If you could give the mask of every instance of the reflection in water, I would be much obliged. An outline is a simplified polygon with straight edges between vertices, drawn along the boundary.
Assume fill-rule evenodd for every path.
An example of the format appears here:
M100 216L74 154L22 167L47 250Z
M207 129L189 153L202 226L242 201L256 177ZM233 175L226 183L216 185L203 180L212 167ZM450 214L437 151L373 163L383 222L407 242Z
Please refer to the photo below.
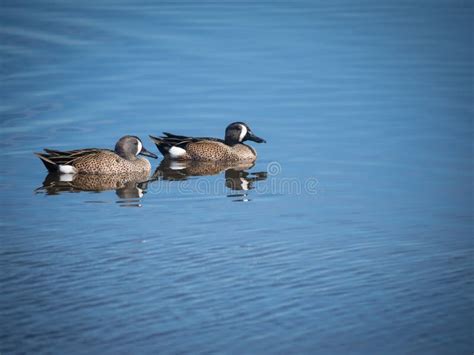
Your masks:
M224 172L225 180L224 187L233 191L226 196L235 199L234 201L249 201L248 191L254 188L254 182L267 179L267 172L248 172L247 170L253 167L253 163L236 162L232 163L187 161L179 162L164 159L159 165L151 178L146 172L132 174L118 175L61 174L51 173L46 176L42 186L35 190L36 193L44 193L48 195L56 195L64 193L91 192L100 192L114 190L119 198L117 202L120 206L129 207L133 206L140 207L140 200L151 182L163 180L174 181L182 181L195 176L204 176L217 175ZM90 203L98 203L106 201L86 201Z
M239 193L229 194L226 196L233 198L237 198L233 201L240 202L246 202L250 200L246 191L250 190L254 188L253 183L257 181L264 180L267 178L267 172L260 172L250 173L244 170L228 169L225 173L225 181L226 187L232 190L236 191L240 191Z
M49 173L43 182L43 186L35 190L36 193L45 193L48 195L57 195L63 193L92 192L101 192L111 190L115 190L120 200L116 202L125 207L140 207L140 200L143 196L148 186L149 176L146 172L130 174L93 175L83 174L63 174ZM99 202L97 201L88 201L91 202Z
M247 191L254 188L253 183L267 178L267 172L248 172L255 164L251 162L211 162L189 161L175 161L164 159L154 172L152 179L159 180L166 180L175 181L186 180L191 177L196 176L202 176L217 175L225 171L225 186L234 191L240 192L226 195L232 198L238 198L234 201L249 201Z

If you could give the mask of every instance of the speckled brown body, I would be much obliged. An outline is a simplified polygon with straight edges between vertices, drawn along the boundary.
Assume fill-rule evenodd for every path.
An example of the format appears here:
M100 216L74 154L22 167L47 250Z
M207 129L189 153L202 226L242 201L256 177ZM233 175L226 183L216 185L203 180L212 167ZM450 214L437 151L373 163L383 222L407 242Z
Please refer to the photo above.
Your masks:
M256 160L257 156L256 152L252 147L242 143L239 143L232 146L227 145L224 143L216 141L205 141L193 142L187 144L185 149L187 154L179 159L185 160L208 161L245 161L252 162Z
M128 160L119 156L114 152L105 150L85 155L70 162L68 165L71 165L77 169L78 173L93 174L124 174L131 173L150 172L151 168L150 162L146 158L137 157L133 160Z
M147 159L135 156L131 156L128 160L120 156L112 150L100 149L83 149L68 151L57 151L45 149L47 153L36 153L41 159L50 172L61 172L60 166L70 166L75 170L71 173L84 174L92 174L96 175L115 174L148 173L151 171L151 164Z

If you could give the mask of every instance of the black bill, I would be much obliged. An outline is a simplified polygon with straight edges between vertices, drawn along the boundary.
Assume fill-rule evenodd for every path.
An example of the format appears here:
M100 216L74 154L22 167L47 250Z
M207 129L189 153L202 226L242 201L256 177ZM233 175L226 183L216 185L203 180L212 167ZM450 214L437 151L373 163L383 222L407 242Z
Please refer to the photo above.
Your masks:
M266 140L257 136L250 131L249 131L244 139L253 141L257 143L266 143Z
M143 147L142 146L141 152L138 154L141 155L156 159L158 158L157 155L154 154L147 150Z

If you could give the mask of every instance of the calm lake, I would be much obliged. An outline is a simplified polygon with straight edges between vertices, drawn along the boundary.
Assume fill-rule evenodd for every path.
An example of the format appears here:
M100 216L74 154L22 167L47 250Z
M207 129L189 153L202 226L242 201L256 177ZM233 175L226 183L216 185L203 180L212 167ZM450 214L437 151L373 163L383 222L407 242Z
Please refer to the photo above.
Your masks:
M0 7L0 192L1 196L0 275L0 354L292 354L470 354L473 350L473 82L472 1L395 1L167 1L159 2L91 1L2 1ZM267 144L250 143L259 153L255 166L208 168L197 166L170 166L153 159L150 181L137 184L81 178L66 181L51 177L34 153L46 148L65 150L90 147L113 148L119 137L130 133L141 137L147 150L159 153L148 137L165 131L183 135L223 137L226 125L234 121L245 121Z

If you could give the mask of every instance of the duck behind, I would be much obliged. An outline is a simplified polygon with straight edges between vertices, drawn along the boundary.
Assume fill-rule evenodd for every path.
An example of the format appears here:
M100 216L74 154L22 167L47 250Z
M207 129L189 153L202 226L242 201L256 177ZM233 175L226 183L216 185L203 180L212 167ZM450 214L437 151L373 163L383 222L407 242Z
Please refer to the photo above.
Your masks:
M151 139L165 158L179 160L214 161L254 161L257 156L256 150L250 146L242 142L250 140L259 143L266 143L265 140L255 135L251 130L248 125L242 122L234 122L227 126L224 140L218 138L202 137L192 137L184 136L163 132L163 136L159 137L150 136Z

